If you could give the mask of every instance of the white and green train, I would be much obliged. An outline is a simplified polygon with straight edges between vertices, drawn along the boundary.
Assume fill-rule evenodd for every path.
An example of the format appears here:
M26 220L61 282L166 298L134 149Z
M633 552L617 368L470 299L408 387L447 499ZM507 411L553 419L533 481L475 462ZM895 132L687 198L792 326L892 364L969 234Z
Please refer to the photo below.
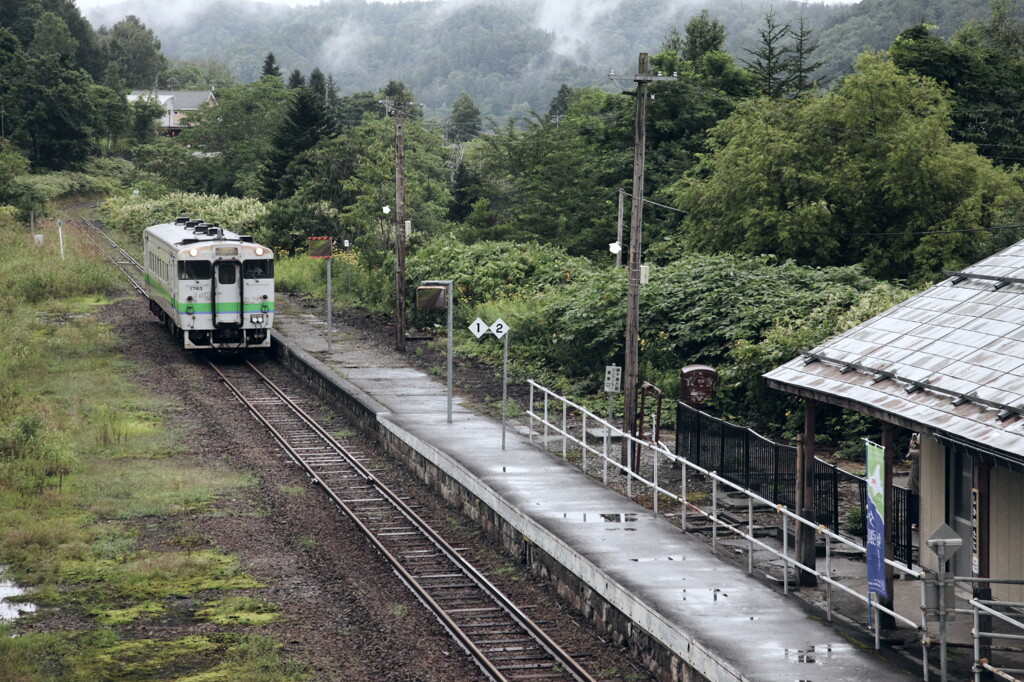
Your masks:
M274 285L274 257L271 249L255 243L251 237L235 234L218 226L182 217L170 223L151 226L144 230L144 253L145 285L152 312L165 324L186 349L236 350L269 347L275 306Z

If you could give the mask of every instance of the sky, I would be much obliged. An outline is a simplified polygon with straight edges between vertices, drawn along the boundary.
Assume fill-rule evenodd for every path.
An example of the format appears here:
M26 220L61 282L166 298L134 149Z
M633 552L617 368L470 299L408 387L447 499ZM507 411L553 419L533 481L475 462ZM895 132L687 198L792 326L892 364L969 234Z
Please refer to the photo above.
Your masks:
M77 0L77 5L79 9L84 11L92 8L124 2L124 0ZM319 4L322 0L257 0L262 3L286 6L311 5ZM861 0L824 0L830 4L853 4ZM368 0L372 2L392 3L403 2L414 2L418 0Z
M92 8L121 3L125 0L77 0L76 3L80 10L84 11ZM287 6L312 5L320 4L320 0L257 0L260 2L268 4ZM417 0L368 0L372 2L394 3L399 2L412 2Z

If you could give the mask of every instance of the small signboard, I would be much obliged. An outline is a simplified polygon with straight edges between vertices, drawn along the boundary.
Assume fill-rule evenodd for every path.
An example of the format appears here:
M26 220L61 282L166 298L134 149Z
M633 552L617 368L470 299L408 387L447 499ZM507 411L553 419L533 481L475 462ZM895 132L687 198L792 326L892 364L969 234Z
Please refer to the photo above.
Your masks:
M480 318L478 317L469 325L469 329L474 336L479 339L485 334L491 331L487 324Z
M308 254L310 258L328 259L332 258L333 252L333 237L308 237Z
M621 391L622 368L614 364L605 368L605 378L604 391L608 393L616 393Z
M509 329L508 325L499 317L490 327L490 332L500 339L504 337L508 333Z
M713 396L719 381L718 373L711 367L706 365L691 365L681 369L680 394L680 399L689 405L701 405Z

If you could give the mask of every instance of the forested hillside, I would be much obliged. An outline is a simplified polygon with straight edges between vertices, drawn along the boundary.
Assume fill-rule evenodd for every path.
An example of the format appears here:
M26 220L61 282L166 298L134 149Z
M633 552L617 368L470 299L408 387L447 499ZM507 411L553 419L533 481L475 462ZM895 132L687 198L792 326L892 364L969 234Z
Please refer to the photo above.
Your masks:
M819 78L823 83L852 70L853 61L864 46L886 49L899 31L919 23L935 24L937 35L948 36L968 19L981 19L987 12L987 0L866 0L854 6L781 1L722 0L710 3L693 0L633 0L611 3L551 0L534 0L455 2L451 0L386 4L355 0L337 0L317 6L290 8L224 0L198 6L143 0L93 10L89 15L95 25L112 25L128 14L136 15L158 34L166 54L176 60L198 62L214 60L228 65L239 82L257 79L262 56L273 51L285 73L297 68L306 73L316 66L334 78L342 94L372 89L391 79L403 80L430 111L447 109L461 92L469 92L485 116L525 115L530 109L542 111L562 83L575 87L594 85L611 86L607 73L632 74L640 51L654 53L673 28L680 30L705 7L726 29L724 49L742 62L757 45L764 14L773 9L782 25L803 18L821 45Z

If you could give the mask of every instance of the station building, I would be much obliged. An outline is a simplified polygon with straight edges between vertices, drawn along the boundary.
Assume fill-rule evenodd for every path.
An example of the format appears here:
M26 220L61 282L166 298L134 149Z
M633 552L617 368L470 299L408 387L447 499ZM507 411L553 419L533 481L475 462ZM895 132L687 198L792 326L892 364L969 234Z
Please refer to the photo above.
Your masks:
M963 540L949 567L956 576L1024 581L1024 240L962 271L947 273L949 278L897 306L815 347L765 375L770 387L800 396L808 402L806 431L813 437L815 404L824 403L859 412L881 421L890 457L901 458L904 453L891 453L894 430L901 428L920 433L920 564L937 571L938 557L926 548L926 540L945 522ZM1024 603L1024 585L992 584L994 599ZM965 579L963 587L975 586Z

